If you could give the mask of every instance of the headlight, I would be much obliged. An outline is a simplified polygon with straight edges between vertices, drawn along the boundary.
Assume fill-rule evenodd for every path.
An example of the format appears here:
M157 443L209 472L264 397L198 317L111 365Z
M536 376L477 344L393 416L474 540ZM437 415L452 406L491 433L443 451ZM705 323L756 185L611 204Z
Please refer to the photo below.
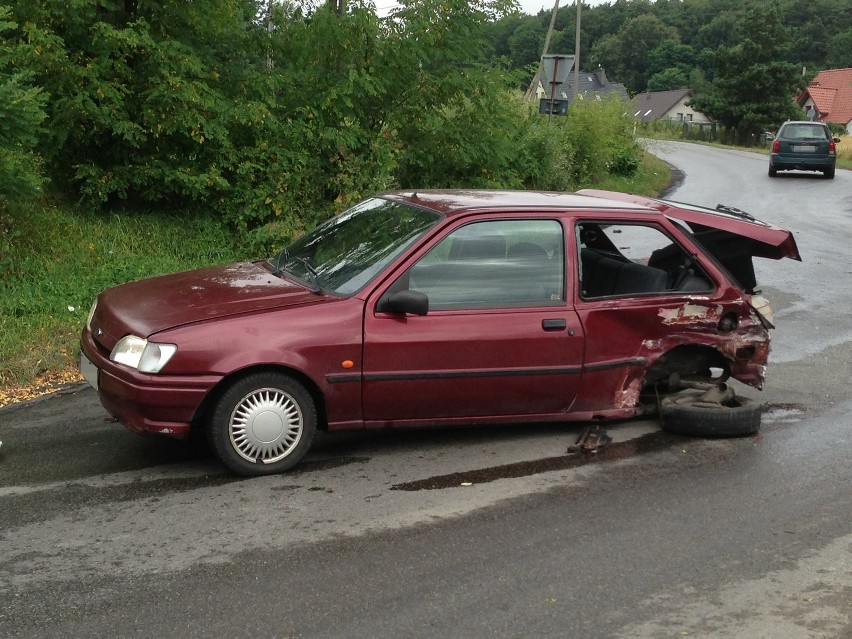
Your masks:
M110 358L114 362L126 365L146 373L158 373L177 351L177 346L173 344L166 344L149 342L145 339L129 335L121 339L115 346L111 353Z

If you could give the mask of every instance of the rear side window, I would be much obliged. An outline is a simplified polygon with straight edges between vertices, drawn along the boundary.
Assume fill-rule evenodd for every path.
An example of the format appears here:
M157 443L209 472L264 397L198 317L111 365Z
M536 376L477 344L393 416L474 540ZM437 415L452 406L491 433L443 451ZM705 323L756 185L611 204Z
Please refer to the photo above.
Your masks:
M581 296L586 299L616 296L636 296L674 293L710 291L714 288L710 280L693 258L661 229L651 224L629 224L618 222L584 222L577 227L578 261L580 267L579 278Z

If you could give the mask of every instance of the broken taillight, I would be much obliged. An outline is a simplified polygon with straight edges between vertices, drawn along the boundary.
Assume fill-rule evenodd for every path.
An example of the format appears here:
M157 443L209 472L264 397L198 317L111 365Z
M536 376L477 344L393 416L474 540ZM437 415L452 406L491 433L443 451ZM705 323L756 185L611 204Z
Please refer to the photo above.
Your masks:
M753 309L757 312L759 316L765 323L767 328L774 328L774 314L768 301L762 295L752 295L750 302Z

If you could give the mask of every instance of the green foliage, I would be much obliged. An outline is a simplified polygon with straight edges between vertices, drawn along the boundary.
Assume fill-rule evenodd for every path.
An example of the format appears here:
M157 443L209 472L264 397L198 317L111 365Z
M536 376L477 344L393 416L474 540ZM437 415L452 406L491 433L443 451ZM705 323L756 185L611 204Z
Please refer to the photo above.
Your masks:
M632 135L632 122L625 114L625 103L618 99L612 98L599 101L593 99L577 100L572 105L565 123L566 135L571 145L572 157L570 168L571 182L578 187L597 184L610 174L629 176L636 172L640 150Z
M204 216L140 213L103 214L60 206L31 203L23 205L17 220L17 235L0 234L0 270L3 274L3 285L0 289L0 384L27 381L43 371L62 369L73 365L80 331L92 302L100 291L123 282L157 274L217 263L228 262L250 255L237 249L233 234L221 223Z
M649 77L646 87L648 91L661 91L685 88L689 87L689 75L695 67L697 60L697 56L691 46L680 44L672 40L665 40L656 47L649 53L648 68L647 72Z
M651 53L663 42L678 43L679 35L676 29L663 23L659 18L650 13L635 17L628 21L617 34L603 38L601 43L593 47L591 55L592 63L602 65L612 77L617 79L633 92L640 91L646 86L649 75Z
M757 6L750 9L742 26L739 43L733 47L720 49L715 56L715 77L706 90L696 95L692 102L693 107L718 121L729 130L736 131L739 141L743 142L763 130L776 128L778 124L788 119L794 119L800 112L790 98L804 85L795 65L782 61L791 41L789 30L780 23L777 12L772 6Z
M830 38L827 44L827 51L826 66L829 68L847 68L852 67L852 27L843 32L837 34Z
M7 7L0 7L0 53L0 215L15 202L38 193L44 180L41 168L41 159L33 150L38 144L41 123L45 117L44 107L47 98L42 90L32 84L31 74L16 64L17 59L25 53L26 45L10 44L5 35L17 28L17 24L9 20L11 13ZM9 232L11 225L10 218L0 218L0 232Z

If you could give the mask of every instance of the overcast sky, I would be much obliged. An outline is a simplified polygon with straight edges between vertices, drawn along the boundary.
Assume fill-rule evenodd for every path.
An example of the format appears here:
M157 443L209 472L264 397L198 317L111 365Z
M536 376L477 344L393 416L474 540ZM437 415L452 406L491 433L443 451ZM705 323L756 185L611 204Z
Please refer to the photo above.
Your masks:
M554 0L520 0L521 12L531 15L537 15L541 9L545 9L551 11L554 4ZM379 14L383 15L389 12L391 8L395 6L394 0L374 0ZM605 0L582 0L585 6L602 4ZM575 0L560 0L560 7L571 6L575 3Z

